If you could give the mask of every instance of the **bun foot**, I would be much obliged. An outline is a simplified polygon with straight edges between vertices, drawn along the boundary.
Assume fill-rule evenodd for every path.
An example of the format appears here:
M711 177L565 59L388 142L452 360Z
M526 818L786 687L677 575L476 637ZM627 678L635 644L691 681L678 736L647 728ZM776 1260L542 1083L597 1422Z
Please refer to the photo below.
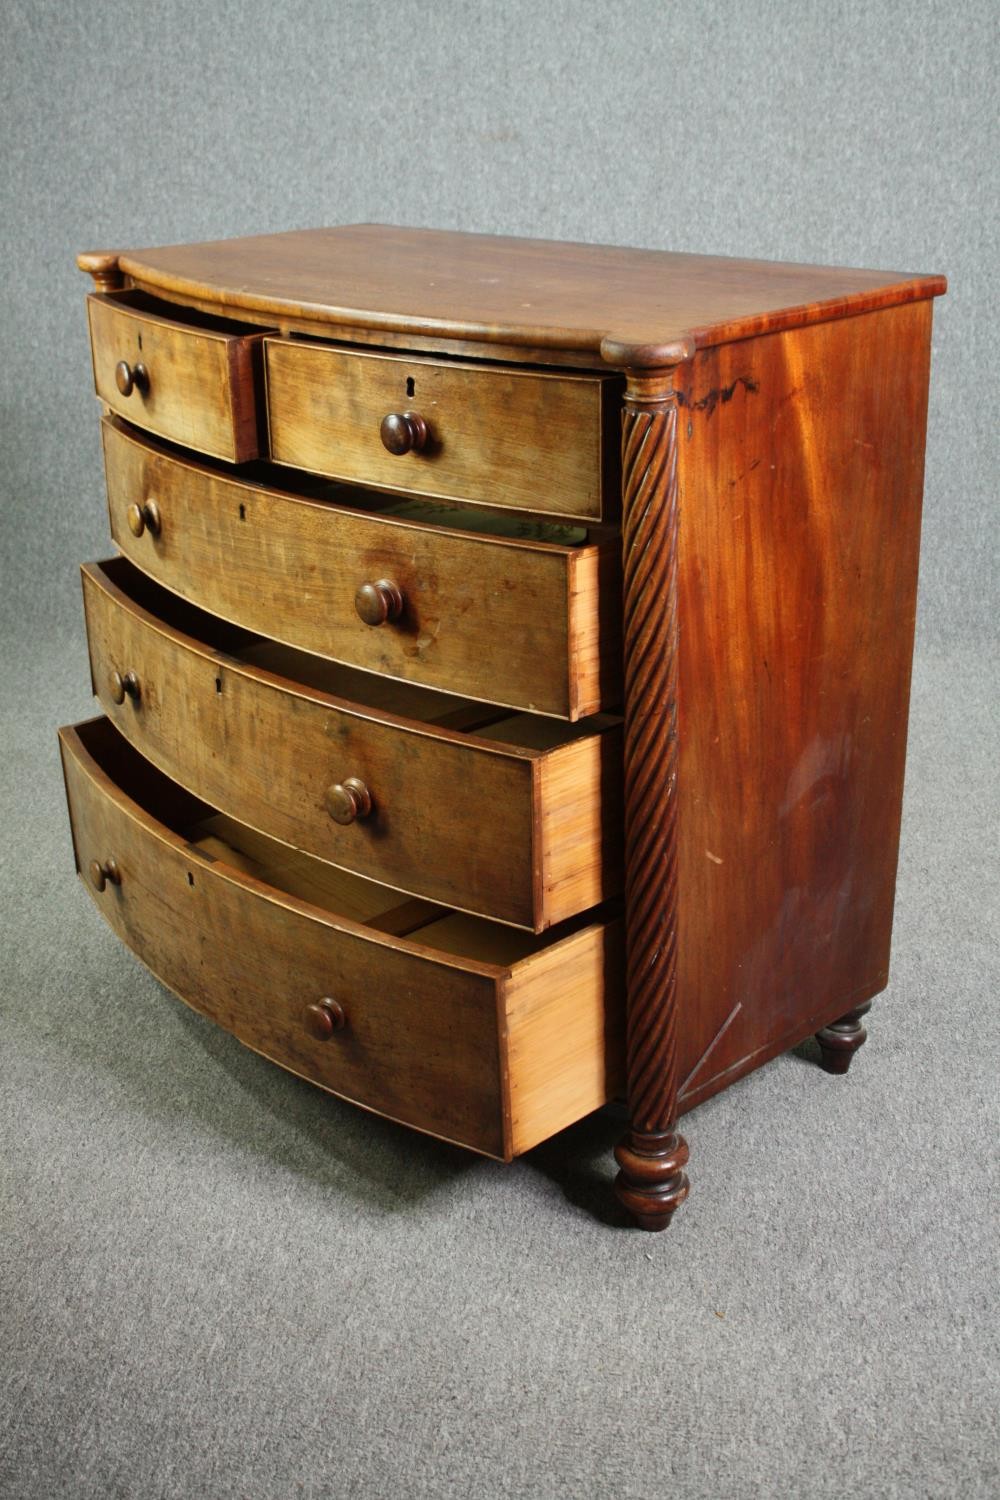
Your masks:
M858 1005L842 1017L817 1033L816 1038L821 1050L820 1064L829 1074L842 1075L848 1072L854 1054L867 1040L867 1031L861 1020L871 1008L871 1000Z
M689 1183L683 1169L689 1160L688 1146L683 1137L676 1133L647 1134L634 1131L615 1148L615 1156L620 1168L615 1184L616 1195L640 1228L652 1232L664 1231L669 1225L674 1212L689 1194Z

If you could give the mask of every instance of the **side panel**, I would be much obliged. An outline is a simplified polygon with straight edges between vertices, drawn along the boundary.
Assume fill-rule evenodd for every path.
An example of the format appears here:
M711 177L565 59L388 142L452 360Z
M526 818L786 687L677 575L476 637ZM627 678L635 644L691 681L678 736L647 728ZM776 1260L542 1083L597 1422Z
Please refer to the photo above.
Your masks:
M682 1105L688 1107L886 986L901 807L916 594L932 303L927 301L704 351L680 372L679 991Z

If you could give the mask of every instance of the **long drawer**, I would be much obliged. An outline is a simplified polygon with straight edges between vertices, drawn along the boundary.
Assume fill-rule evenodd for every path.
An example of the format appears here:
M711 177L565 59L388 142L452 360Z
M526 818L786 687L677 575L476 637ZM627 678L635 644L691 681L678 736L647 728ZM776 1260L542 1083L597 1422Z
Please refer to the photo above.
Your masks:
M312 1082L391 1118L505 1160L540 1142L607 1101L621 1085L622 1022L620 922L590 923L548 942L394 894L272 843L182 791L138 755L105 718L60 731L77 867L95 903L116 933L168 987L252 1048Z
M231 462L243 462L257 457L261 451L262 370L261 346L264 330L187 310L171 310L135 291L87 297L96 394L114 411L153 433Z
M612 375L541 371L332 347L297 339L267 338L264 353L270 451L275 461L332 477L407 492L594 520L615 514L619 497L619 378Z
M461 528L468 511L444 510L448 525L421 520L408 505L345 487L323 486L330 498L291 491L292 475L262 465L258 475L237 476L152 442L111 418L102 425L111 530L117 546L143 570L180 595L226 618L332 660L469 697L575 720L620 703L620 541L606 532L522 522L523 537Z
M483 706L331 665L217 620L161 589L121 557L82 570L93 685L102 707L121 732L166 774L228 814L324 860L402 890L538 932L620 893L622 881L621 722L605 715L576 726Z

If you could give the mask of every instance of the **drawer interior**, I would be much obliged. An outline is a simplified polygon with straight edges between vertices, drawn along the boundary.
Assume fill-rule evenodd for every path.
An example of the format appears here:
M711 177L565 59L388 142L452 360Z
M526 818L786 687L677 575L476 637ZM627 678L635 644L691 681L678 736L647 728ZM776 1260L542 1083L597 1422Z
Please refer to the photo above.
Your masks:
M97 565L97 570L131 605L147 612L157 621L215 651L285 679L292 686L322 692L353 705L459 733L475 734L481 738L528 751L547 751L606 730L620 722L615 715L601 714L572 723L461 698L340 664L271 640L224 621L165 589L120 555Z
M131 288L102 295L102 302L145 317L153 318L183 327L230 337L239 337L273 331L273 326L239 321L158 299L140 290Z
M227 865L277 890L300 898L336 917L345 918L378 932L408 937L441 953L506 967L530 956L594 919L593 912L538 936L467 915L427 901L402 896L399 892L339 869L278 842L226 816L178 786L138 753L106 718L98 718L77 726L77 732L88 753L113 783L152 818L205 857Z

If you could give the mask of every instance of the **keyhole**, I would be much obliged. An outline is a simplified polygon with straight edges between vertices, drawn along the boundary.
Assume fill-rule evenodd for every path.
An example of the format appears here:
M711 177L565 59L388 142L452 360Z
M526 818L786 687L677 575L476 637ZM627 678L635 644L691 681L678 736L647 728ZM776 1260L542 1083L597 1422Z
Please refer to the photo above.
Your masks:
M409 399L415 395L415 382L414 378L410 377L406 381L406 394Z
M246 509L245 504L241 503L239 505L239 519L244 522L246 518Z

